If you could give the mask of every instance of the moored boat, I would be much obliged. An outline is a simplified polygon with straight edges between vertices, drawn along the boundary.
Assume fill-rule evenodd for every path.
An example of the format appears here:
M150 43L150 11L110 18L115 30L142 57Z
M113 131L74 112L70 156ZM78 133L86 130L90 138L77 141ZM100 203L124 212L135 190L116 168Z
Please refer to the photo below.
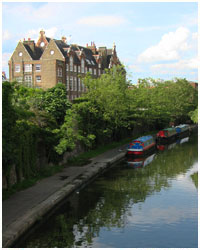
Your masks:
M177 136L178 138L185 137L187 135L188 136L190 132L190 126L186 124L182 124L175 127L176 128Z
M171 140L176 138L177 133L176 128L172 127L174 128L167 128L159 131L156 136L156 140L159 142L166 142L164 143L171 141Z
M140 155L142 155L148 152L152 149L155 149L155 144L156 144L154 139L153 136L149 135L145 136L144 136L132 141L128 146L127 149L127 154Z

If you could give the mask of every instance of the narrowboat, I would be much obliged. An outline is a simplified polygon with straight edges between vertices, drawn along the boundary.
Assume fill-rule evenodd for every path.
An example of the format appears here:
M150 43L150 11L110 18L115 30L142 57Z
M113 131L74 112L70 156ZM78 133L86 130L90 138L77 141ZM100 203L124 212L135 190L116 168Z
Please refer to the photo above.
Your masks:
M185 137L189 135L190 131L190 126L186 124L182 124L175 127L176 129L178 139L179 138Z
M155 149L155 144L156 144L154 139L153 136L149 135L145 136L144 136L132 141L128 146L127 149L127 154L130 155L130 154L135 155L142 155L148 152L152 149Z
M157 141L160 142L166 143L176 138L177 133L176 128L172 127L173 128L167 128L162 130L157 133L156 138Z

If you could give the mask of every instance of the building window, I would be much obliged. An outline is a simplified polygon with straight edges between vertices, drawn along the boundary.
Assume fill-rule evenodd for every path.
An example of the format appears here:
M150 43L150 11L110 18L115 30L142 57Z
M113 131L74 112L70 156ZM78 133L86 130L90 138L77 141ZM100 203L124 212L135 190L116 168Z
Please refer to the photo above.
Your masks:
M87 67L85 67L85 73L87 73Z
M66 71L69 71L69 64L66 64Z
M23 81L23 77L16 77L15 80L20 83Z
M74 65L74 72L77 72L77 67L78 66Z
M60 67L58 67L58 77L62 77L62 68Z
M92 75L92 68L89 68L89 71Z
M15 72L20 72L20 66L21 65L17 64L15 66Z
M99 75L101 75L101 69L99 69Z
M99 62L98 66L100 70L101 68L101 64Z
M78 66L78 71L80 74L80 66Z
M74 77L74 90L77 91L77 79L78 78Z
M30 75L25 75L24 78L25 84L26 82L28 87L32 87L32 76Z
M84 73L85 67L85 63L83 57L81 60L81 73Z
M32 64L25 64L25 72L32 72Z
M41 82L41 76L36 76L36 82Z
M70 71L73 71L73 58L74 57L70 56L70 62L69 60L70 67Z
M97 71L98 70L94 69L94 75L97 75Z
M70 85L69 83L70 87L70 90L73 90L73 78L74 77L70 76Z
M81 87L80 78L78 78L78 91L81 91Z
M69 77L66 77L66 88L68 92L69 89Z
M41 70L41 64L36 64L35 66L35 70L36 72L40 72Z
M23 55L22 51L21 53L20 51L18 55L21 57Z

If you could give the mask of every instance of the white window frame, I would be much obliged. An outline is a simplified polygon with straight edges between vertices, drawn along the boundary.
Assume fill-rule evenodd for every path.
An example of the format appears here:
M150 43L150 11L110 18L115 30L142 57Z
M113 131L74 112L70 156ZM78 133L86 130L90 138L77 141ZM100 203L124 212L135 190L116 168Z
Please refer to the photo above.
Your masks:
M73 92L73 76L70 76L69 83L71 92L72 90Z
M32 64L24 64L24 72L32 72Z
M41 82L41 75L37 75L36 78L36 82L39 83ZM38 81L38 76L40 79Z
M94 75L97 75L97 71L95 67L94 70Z
M74 65L74 72L77 72L77 67L78 66Z
M80 78L78 78L78 91L81 91L81 85Z
M77 91L77 79L78 78L74 77L74 91Z
M31 87L32 85L32 75L25 75L24 78L25 83L27 83L28 87Z
M66 71L69 71L69 64L66 64Z
M20 64L15 64L15 72L18 73L19 73L21 69Z
M80 65L78 65L78 73L80 73L80 69L81 69Z
M85 62L83 58L81 60L81 73L85 73Z
M71 56L70 55L69 62L70 71L73 72L73 57Z
M23 77L21 75L20 77L16 77L15 80L20 83L23 82Z
M36 64L35 67L35 71L37 72L41 72L41 64Z
M57 71L58 75L58 77L62 77L63 76L62 71L63 70L62 67L58 67Z
M93 71L92 73L92 68L89 68L89 71L92 75Z

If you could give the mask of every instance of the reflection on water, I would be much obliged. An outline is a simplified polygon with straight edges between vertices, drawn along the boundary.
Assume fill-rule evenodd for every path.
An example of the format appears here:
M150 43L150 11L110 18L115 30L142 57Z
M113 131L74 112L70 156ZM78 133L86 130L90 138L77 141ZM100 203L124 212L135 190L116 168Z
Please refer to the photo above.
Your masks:
M190 176L197 172L197 136L193 136L187 142L170 147L163 151L159 151L143 159L131 159L114 167L78 194L74 194L57 213L56 215L51 218L26 241L18 247L96 247L110 247L153 248L157 247L168 248L174 247L185 248L197 247L197 190ZM127 167L127 162L132 166L136 166L138 164L141 168Z

